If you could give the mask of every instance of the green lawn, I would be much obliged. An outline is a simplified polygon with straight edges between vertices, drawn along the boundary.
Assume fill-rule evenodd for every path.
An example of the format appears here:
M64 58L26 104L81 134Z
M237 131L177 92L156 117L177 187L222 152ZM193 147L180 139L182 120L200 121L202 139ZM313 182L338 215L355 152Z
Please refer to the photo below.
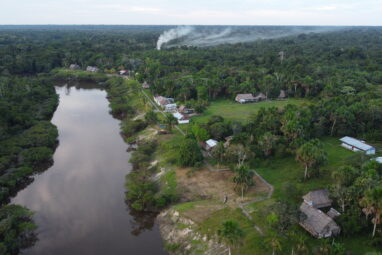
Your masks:
M305 104L309 104L309 101L305 99L299 99L291 98L289 99L280 101L278 100L268 101L264 101L256 103L242 104L236 102L232 100L220 100L212 102L210 105L202 115L203 116L194 117L193 120L197 122L203 122L207 120L210 116L214 115L218 115L222 116L227 119L231 120L244 121L248 120L250 115L257 112L261 107L269 108L270 107L275 107L282 108L289 104L301 105Z

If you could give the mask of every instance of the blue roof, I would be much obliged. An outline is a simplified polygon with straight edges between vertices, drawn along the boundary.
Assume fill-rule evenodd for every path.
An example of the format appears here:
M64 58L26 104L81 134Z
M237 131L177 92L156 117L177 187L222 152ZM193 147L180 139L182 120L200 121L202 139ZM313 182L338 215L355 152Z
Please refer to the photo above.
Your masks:
M371 149L375 149L374 147L363 142L357 139L350 137L346 136L342 138L341 137L340 141L354 147L363 151L367 151Z

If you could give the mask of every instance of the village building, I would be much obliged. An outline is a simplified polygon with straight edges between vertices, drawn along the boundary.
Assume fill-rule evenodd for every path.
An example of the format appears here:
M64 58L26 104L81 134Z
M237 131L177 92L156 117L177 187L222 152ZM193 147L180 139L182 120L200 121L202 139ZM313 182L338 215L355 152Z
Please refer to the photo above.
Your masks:
M338 235L341 230L340 228L333 219L322 211L311 206L304 202L300 205L300 210L302 214L300 221L300 225L313 236L317 238L325 238Z
M127 70L120 70L119 73L119 75L129 75L129 71Z
M329 191L325 189L321 189L319 190L311 191L305 195L303 197L304 202L309 205L315 208L321 208L330 207L332 203L332 201L329 197Z
M184 114L190 114L194 112L194 109L188 108L187 109L185 105L181 105L178 109L178 111Z
M285 100L286 98L286 94L285 90L280 90L280 93L278 97L278 100Z
M163 107L168 104L170 104L170 102L167 98L160 96L154 96L154 100L159 106Z
M382 164L382 157L377 157L372 160L375 160L377 162Z
M79 70L82 68L77 64L71 64L69 67L69 69L74 70Z
M98 68L94 66L88 66L86 69L87 72L98 72Z
M189 123L189 119L188 119L182 114L178 112L174 112L176 113L173 113L173 115L177 120L179 125L180 124L187 124Z
M364 152L367 155L373 155L377 152L376 151L375 147L372 146L365 143L366 142L350 137L346 136L340 139L341 143L342 142L341 146L347 149L351 150L355 152L360 151Z
M145 89L149 89L150 87L150 86L145 80L143 84L142 83L142 88Z
M257 101L255 97L251 94L237 94L236 99L235 97L235 101L236 101L242 104L247 103L255 102Z
M177 105L175 104L168 104L164 105L164 111L170 113L178 112L177 111Z
M217 146L218 143L219 142L213 139L210 139L206 141L206 145L205 149L208 151L212 150L213 148Z
M267 98L267 96L262 93L259 93L256 97L255 95L255 99L256 103L258 101L266 100Z

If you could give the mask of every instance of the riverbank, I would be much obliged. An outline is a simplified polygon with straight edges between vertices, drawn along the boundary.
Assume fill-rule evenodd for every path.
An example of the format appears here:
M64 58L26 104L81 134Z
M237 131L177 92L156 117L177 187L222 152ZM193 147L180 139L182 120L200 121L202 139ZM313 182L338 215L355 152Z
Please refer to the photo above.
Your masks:
M229 220L237 221L245 232L245 255L249 252L262 252L264 247L260 245L247 247L254 238L258 244L264 241L263 232L254 222L247 209L247 205L270 198L273 188L257 175L254 179L255 185L242 197L235 192L235 186L232 181L234 174L230 171L216 171L212 165L202 165L196 168L181 168L176 163L176 147L186 134L182 129L172 128L171 132L160 126L166 123L166 117L150 99L150 92L142 89L140 84L133 80L129 80L119 77L114 77L107 81L107 90L113 114L117 114L122 119L121 132L126 142L138 145L138 151L134 151L130 160L135 166L134 178L154 188L149 190L135 186L128 186L126 190L136 190L141 188L146 200L135 200L135 205L141 209L145 206L148 211L154 210L160 213L157 219L166 249L170 254L220 254L228 249L224 243L220 243L217 236L217 231L221 226L222 222ZM145 153L146 149L139 149L141 145L145 147L151 143L155 143L154 152ZM154 122L147 117L154 112L156 116ZM240 247L236 247L233 252L238 252Z
M51 123L51 118L58 105L58 98L51 80L42 77L26 78L11 78L0 79L0 86L2 90L0 96L0 184L0 221L3 226L0 230L0 254L16 254L21 249L33 245L36 239L33 232L37 227L31 219L33 213L26 208L16 205L7 205L12 197L27 186L33 181L33 175L42 172L52 165L53 154L58 144L57 138L58 134L57 127Z

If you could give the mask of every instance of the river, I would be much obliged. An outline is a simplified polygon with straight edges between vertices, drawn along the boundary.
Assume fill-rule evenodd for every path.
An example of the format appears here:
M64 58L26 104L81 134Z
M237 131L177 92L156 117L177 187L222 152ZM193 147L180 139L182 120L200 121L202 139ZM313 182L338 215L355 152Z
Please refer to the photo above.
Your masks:
M16 197L12 199L12 203L22 205L36 212L33 218L38 227L38 240L34 246L22 251L24 255L114 255L125 254L138 255L165 254L158 227L154 223L154 217L150 215L132 215L125 202L125 176L131 169L127 147L120 135L119 121L110 116L106 92L95 84L82 82L76 86L57 86L56 90L60 97L60 102L52 121L59 129L59 144L55 152L53 166L42 173L35 176L34 182L18 193Z

